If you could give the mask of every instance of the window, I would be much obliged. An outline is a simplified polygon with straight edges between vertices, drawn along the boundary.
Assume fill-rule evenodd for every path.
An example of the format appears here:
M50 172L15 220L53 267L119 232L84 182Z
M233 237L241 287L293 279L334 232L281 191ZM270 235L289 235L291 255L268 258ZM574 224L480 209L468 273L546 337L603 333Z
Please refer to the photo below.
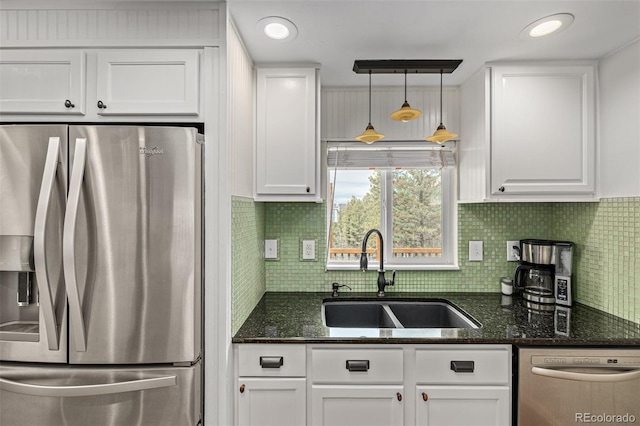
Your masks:
M370 270L376 268L382 254L385 269L456 269L456 222L454 183L453 152L450 146L441 147L407 142L379 143L364 147L347 143L329 142L327 150L328 206L328 232L327 269L358 269L363 237L369 229L375 228L381 231L384 241L384 253L381 253L378 239L374 234L368 239L367 250Z

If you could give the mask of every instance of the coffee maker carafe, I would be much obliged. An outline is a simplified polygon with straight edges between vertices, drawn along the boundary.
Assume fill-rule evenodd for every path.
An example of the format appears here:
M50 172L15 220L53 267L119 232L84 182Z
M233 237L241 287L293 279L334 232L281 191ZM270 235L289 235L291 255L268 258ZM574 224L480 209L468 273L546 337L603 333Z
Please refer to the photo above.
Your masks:
M520 240L520 263L515 272L514 285L521 293L525 300L535 304L551 304L558 303L570 306L572 302L571 293L571 261L573 244L569 242L530 239Z

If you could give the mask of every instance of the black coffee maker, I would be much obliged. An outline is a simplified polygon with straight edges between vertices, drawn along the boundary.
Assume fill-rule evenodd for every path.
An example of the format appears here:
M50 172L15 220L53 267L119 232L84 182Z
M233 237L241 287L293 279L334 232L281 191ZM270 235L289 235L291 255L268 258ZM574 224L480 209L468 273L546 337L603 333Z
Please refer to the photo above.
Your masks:
M535 304L552 304L556 303L554 286L555 272L556 248L554 241L544 240L526 239L520 241L520 263L515 272L514 283L514 287L519 290L525 300Z

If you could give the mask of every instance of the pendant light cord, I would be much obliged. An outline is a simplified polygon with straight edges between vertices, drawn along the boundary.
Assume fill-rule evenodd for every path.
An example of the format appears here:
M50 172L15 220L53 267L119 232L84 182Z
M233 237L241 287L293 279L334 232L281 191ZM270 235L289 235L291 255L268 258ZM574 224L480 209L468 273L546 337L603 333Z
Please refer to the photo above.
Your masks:
M405 70L404 75L404 91L405 103L407 103L407 70Z
M443 97L443 90L442 86L443 78L443 71L441 68L440 76L441 74L440 85L440 124L442 124L442 117L443 111L442 113Z
M369 71L369 118L368 122L370 126L371 124L371 68Z

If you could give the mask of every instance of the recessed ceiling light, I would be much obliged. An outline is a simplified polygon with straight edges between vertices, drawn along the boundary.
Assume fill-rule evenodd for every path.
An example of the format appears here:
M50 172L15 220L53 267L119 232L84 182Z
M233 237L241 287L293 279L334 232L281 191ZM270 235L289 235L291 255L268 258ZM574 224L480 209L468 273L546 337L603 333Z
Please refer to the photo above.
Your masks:
M574 20L574 15L567 13L562 13L560 14L554 14L538 20L530 24L521 31L520 37L524 39L538 38L554 34L567 28Z
M266 17L258 21L256 28L269 38L282 41L287 40L293 40L297 35L297 28L293 22L281 17L274 16Z

